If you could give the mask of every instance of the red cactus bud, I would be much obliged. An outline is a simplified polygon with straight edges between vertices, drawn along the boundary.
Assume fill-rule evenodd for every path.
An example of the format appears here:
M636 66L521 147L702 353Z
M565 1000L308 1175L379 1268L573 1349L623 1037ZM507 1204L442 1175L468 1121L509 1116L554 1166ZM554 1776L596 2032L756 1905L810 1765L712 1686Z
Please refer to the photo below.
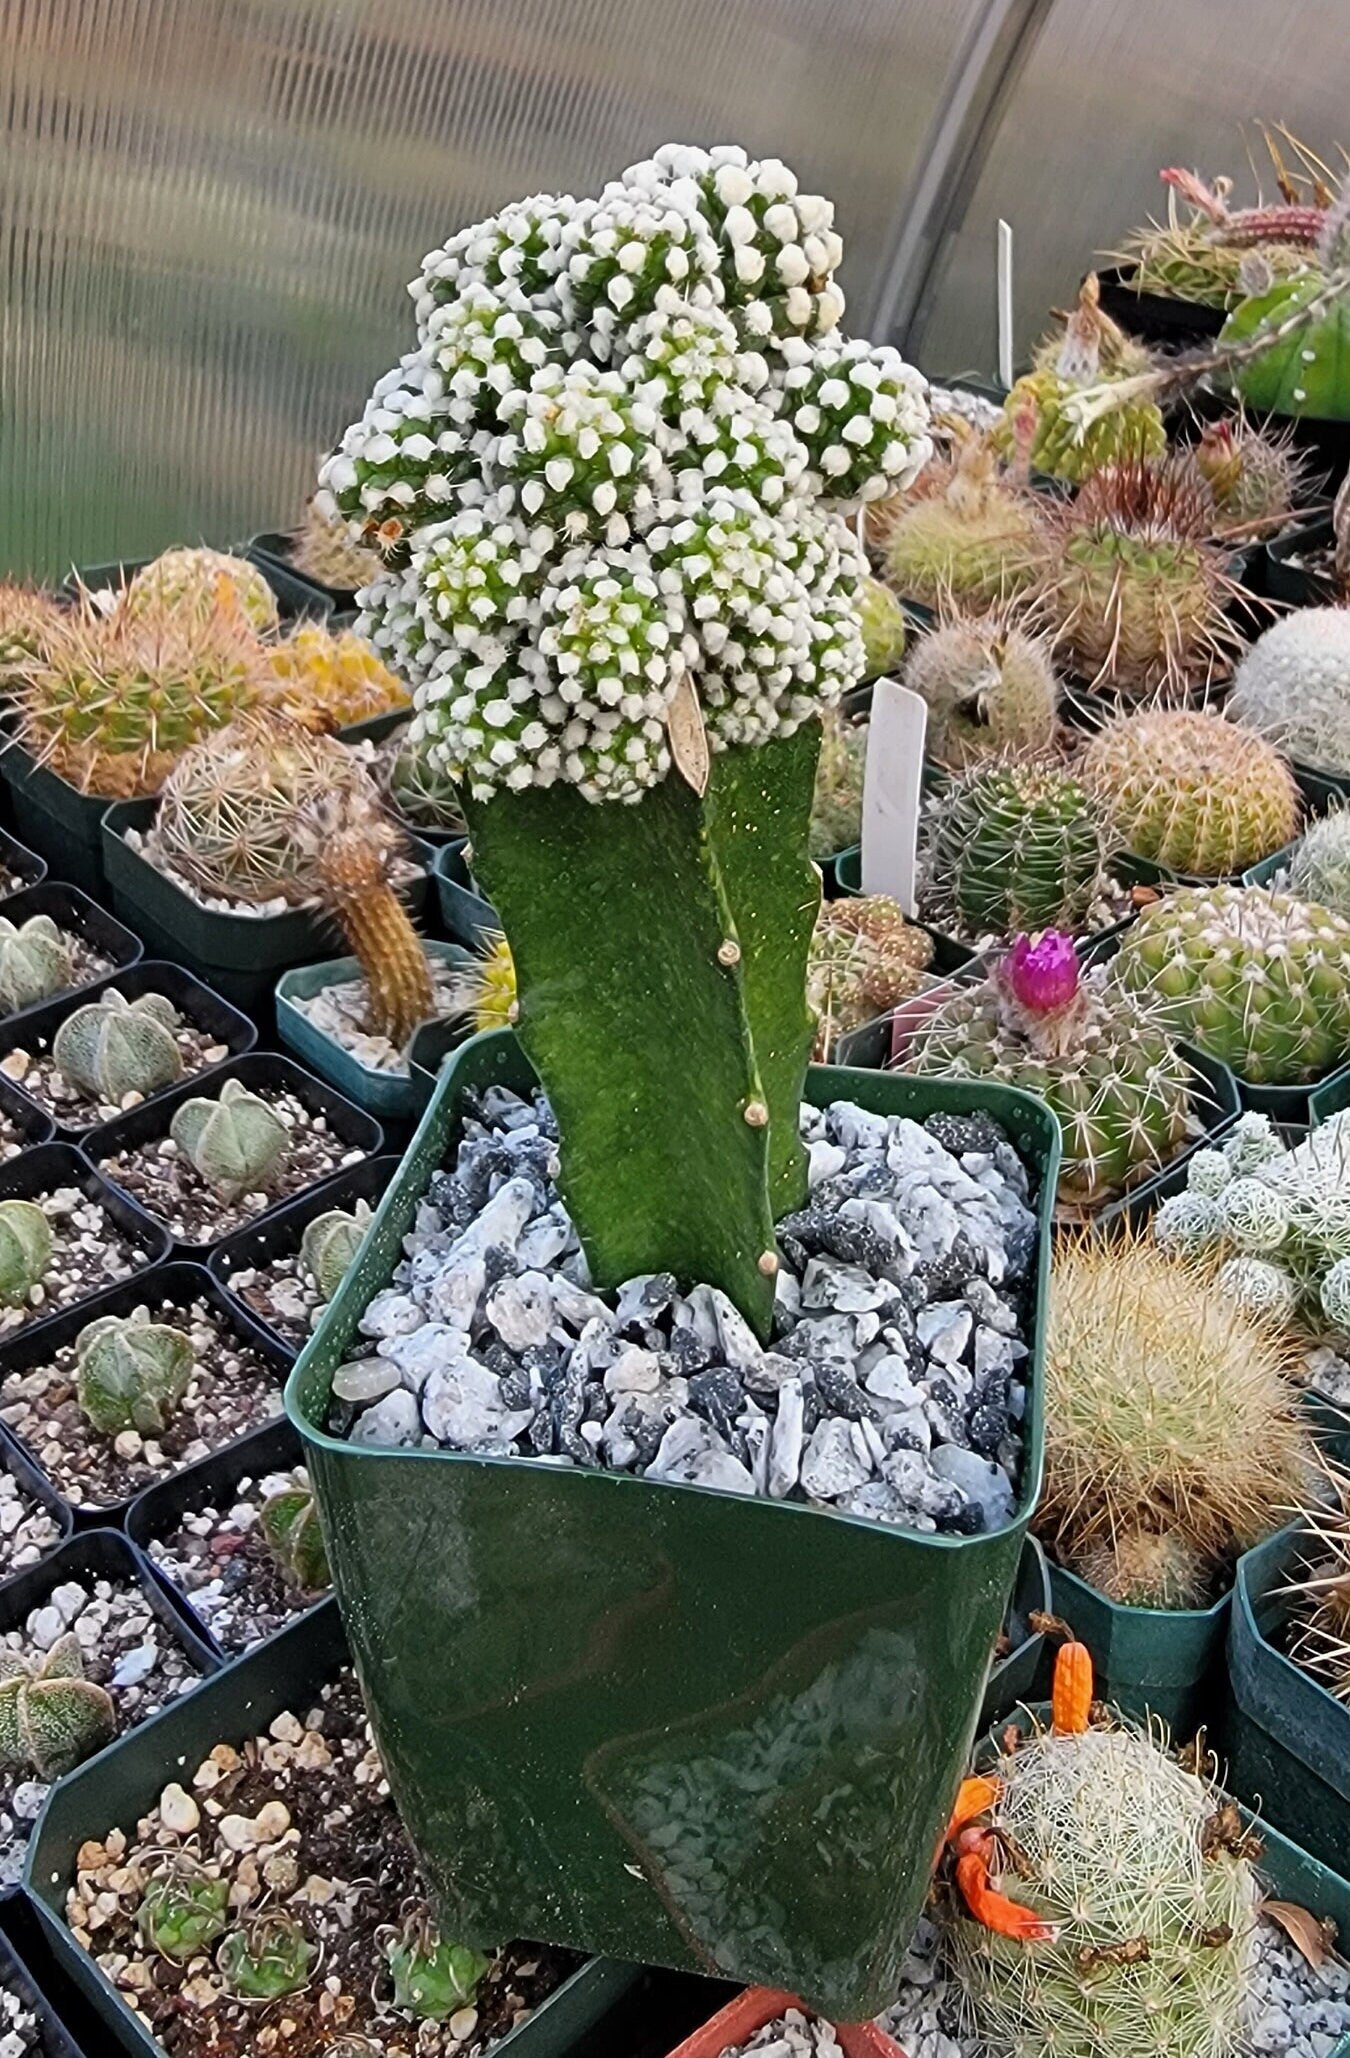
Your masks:
M1072 937L1061 932L1047 931L1034 940L1023 933L1016 938L1005 962L1006 977L1013 994L1021 1005L1034 1014L1056 1014L1069 1007L1077 995L1080 975L1076 948Z

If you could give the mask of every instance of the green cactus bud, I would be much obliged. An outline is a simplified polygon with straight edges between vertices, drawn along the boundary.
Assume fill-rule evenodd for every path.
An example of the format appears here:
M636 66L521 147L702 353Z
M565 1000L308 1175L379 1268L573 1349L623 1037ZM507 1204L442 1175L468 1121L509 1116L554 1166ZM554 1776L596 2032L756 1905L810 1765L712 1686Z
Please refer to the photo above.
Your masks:
M196 1363L192 1341L180 1328L151 1322L144 1307L127 1317L106 1316L88 1324L76 1341L78 1403L86 1421L103 1434L112 1436L132 1427L145 1436L158 1436L166 1429L192 1378Z
M34 1005L71 986L74 975L69 941L49 915L37 914L19 926L0 916L0 1010L8 1014Z
M297 1470L290 1485L269 1497L259 1514L262 1533L273 1556L288 1580L305 1592L321 1592L331 1583L324 1539L313 1494L306 1472Z
M226 1929L229 1892L229 1881L177 1870L147 1881L136 1916L136 1925L149 1947L176 1963L185 1964L212 1944Z
M73 1633L60 1639L49 1651L30 1659L15 1653L0 1653L0 1766L26 1772L40 1780L53 1780L104 1746L116 1734L116 1707L105 1689L84 1677L83 1654Z
M330 1210L316 1217L307 1225L302 1238L300 1257L301 1268L313 1282L325 1303L333 1298L364 1237L370 1218L370 1210L365 1208L364 1213Z
M280 1912L259 1915L243 1928L226 1935L217 1952L217 1965L232 1991L242 1999L269 2000L296 1992L307 1985L318 1950L292 1918Z
M440 2021L472 2002L480 1981L490 1968L492 1960L468 1946L443 1939L429 1917L424 1914L412 1917L386 1947L387 1962L393 1980L395 2005L424 2020Z
M281 1171L289 1151L290 1132L272 1108L237 1079L226 1079L217 1098L195 1097L181 1104L173 1116L169 1131L173 1142L224 1202L233 1201L245 1193L266 1191Z
M926 829L921 860L920 906L928 920L968 937L1082 927L1099 888L1104 854L1100 829L1088 795L1071 777L1048 766L1014 765L978 768L957 778L935 802Z
M183 1061L175 1033L181 1018L166 997L151 992L130 1003L118 990L108 989L102 996L72 1013L59 1025L52 1044L53 1063L68 1082L97 1100L119 1106L130 1093L145 1097L177 1081L183 1074Z
M44 1277L51 1261L52 1247L51 1231L43 1210L34 1203L17 1199L0 1201L0 1305L18 1306L24 1303L33 1289Z

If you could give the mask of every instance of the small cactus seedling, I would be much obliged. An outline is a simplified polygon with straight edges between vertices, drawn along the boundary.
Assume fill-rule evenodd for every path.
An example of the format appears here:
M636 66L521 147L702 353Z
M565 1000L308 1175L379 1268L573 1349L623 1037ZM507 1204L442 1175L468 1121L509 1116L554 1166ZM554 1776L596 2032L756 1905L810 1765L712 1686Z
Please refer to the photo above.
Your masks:
M858 601L861 620L866 677L870 679L894 669L902 657L906 646L906 620L902 606L893 592L879 580L868 577L861 582Z
M268 1103L235 1079L227 1079L216 1098L195 1097L182 1103L172 1116L170 1138L221 1200L230 1203L246 1193L267 1191L283 1171L289 1153L290 1131Z
M1110 1599L1130 1605L1206 1606L1237 1554L1276 1529L1305 1486L1313 1454L1296 1405L1297 1347L1283 1334L1246 1314L1218 1284L1213 1262L1160 1247L1132 1233L1107 1240L1084 1233L1062 1244L1055 1253L1046 1352L1046 1484L1037 1529L1068 1566L1089 1576Z
M179 548L166 551L134 575L120 601L119 612L132 622L164 609L205 620L223 604L232 605L255 632L266 633L278 627L278 609L275 595L261 571L243 559L206 548Z
M927 748L934 759L950 769L961 770L995 757L1036 755L1047 751L1054 741L1058 687L1045 641L1029 634L1011 618L995 613L982 617L955 616L943 621L917 643L905 668L904 683L923 698L928 708Z
M492 1960L468 1946L443 1938L429 1914L423 1911L410 1916L401 1929L386 1945L386 1959L393 1982L395 2005L423 2020L441 2021L472 2002L480 1982L491 1967Z
M150 1438L161 1435L168 1426L191 1381L197 1360L188 1334L170 1325L150 1321L147 1309L139 1309L127 1317L103 1316L83 1328L76 1342L77 1394L82 1415L97 1431L110 1437L131 1428Z
M1240 872L1282 848L1297 832L1301 811L1300 793L1288 763L1262 736L1212 714L1175 709L1141 711L1107 725L1091 740L1078 765L1079 775L1105 807L1119 848L1185 874L1214 878Z
M111 987L96 1000L76 1010L59 1025L52 1043L52 1061L68 1083L99 1102L120 1106L132 1094L141 1099L176 1082L183 1074L183 1059L175 1031L181 1026L181 1018L166 996L149 992L132 1001Z
M457 786L447 773L431 763L418 716L391 742L377 761L376 776L391 810L416 831L427 830L464 834L465 824Z
M116 1711L109 1693L85 1677L80 1643L70 1633L32 1660L15 1653L0 1653L0 1766L43 1780L55 1779L103 1747L116 1732Z
M231 1991L244 2000L270 2001L299 1991L307 1985L319 1950L294 1919L277 1910L258 1914L222 1939L216 1955L217 1965Z
M984 1779L966 1781L952 1831L956 1851L950 1889L938 1903L945 1942L982 2048L1018 2058L1223 2058L1237 2046L1250 1986L1251 1936L1260 1899L1249 1839L1224 1832L1226 1805L1216 1788L1168 1755L1154 1736L1090 1718L1092 1685L1086 1651L1070 1643L1058 1655L1052 1725L1019 1739L1013 1731ZM1069 1682L1068 1667L1087 1675Z
M288 1485L267 1498L260 1513L261 1531L274 1558L291 1583L303 1592L318 1593L330 1585L330 1572L315 1500L307 1475L299 1470Z
M202 1953L225 1932L228 1922L229 1882L185 1869L177 1869L148 1880L136 1916L137 1927L148 1946L176 1964L185 1964Z
M1063 1140L1059 1200L1068 1208L1092 1207L1137 1183L1171 1159L1185 1142L1192 1120L1190 1067L1146 1002L1120 990L1102 967L1081 973L1072 939L1052 931L1035 938L1020 937L998 970L980 985L958 988L919 1023L904 1068L914 1073L1000 1081L1039 1095L1059 1120Z
M1209 488L1226 527L1237 528L1250 524L1266 528L1293 512L1304 486L1304 468L1290 437L1259 428L1244 415L1207 424L1193 448L1193 462Z
M312 1280L324 1303L332 1300L364 1237L370 1221L370 1209L364 1202L358 1202L354 1211L330 1210L315 1217L307 1224L302 1237L300 1255L301 1270Z
M885 895L851 897L824 903L817 924L808 965L807 994L818 1024L814 1057L826 1062L840 1036L888 1011L920 988L933 956L933 942L925 930L907 919L898 902Z
M7 1014L30 1007L68 988L75 980L70 942L49 915L37 914L18 926L8 919L0 916L0 1011Z
M21 1306L45 1276L51 1261L52 1241L50 1227L42 1209L34 1203L18 1199L0 1200L0 1305Z
M934 801L926 823L920 858L920 906L927 920L966 939L1082 927L1100 891L1105 850L1096 810L1083 786L1053 765L1015 764L978 767L954 780Z

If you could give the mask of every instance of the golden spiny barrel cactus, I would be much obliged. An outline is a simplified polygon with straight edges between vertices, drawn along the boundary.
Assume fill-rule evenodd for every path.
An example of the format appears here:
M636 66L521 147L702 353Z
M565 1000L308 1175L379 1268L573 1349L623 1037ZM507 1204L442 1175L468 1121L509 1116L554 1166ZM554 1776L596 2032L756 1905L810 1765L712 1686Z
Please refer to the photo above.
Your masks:
M315 623L303 623L268 651L271 668L281 687L281 705L302 715L316 710L328 716L335 727L345 727L411 704L408 691L363 638L348 630L333 632Z
M1290 766L1277 749L1258 734L1210 713L1155 708L1113 722L1094 736L1078 764L1081 779L1105 806L1119 847L1185 874L1214 877L1242 871L1285 846L1298 831L1302 802Z
M222 604L233 604L256 633L267 633L277 628L278 610L275 594L262 573L245 559L203 547L170 549L135 573L119 603L119 612L134 620L148 614L157 618L163 609L205 620Z

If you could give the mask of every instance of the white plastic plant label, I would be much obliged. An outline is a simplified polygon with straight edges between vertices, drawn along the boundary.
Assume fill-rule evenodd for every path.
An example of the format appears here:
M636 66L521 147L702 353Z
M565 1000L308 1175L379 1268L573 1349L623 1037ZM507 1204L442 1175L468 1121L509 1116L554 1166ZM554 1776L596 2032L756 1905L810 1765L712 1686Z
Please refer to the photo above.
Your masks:
M889 678L877 679L873 691L864 782L861 851L861 882L863 893L890 895L912 917L916 912L916 859L927 715L927 705L919 695Z

